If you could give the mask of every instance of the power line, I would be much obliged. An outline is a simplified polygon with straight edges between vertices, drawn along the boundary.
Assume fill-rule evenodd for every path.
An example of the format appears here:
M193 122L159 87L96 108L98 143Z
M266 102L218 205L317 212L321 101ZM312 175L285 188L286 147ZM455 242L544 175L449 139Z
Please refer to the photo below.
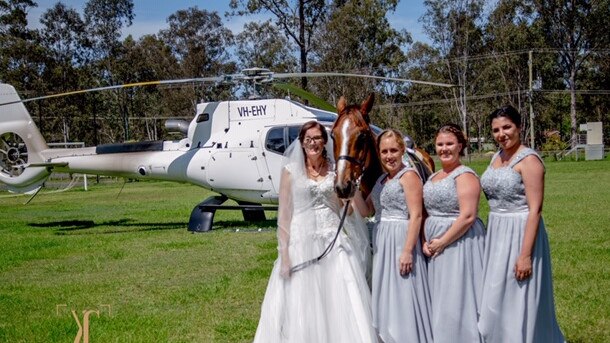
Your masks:
M577 53L606 54L610 54L610 49L581 50L565 50L559 49L541 48L534 48L532 49L526 49L507 51L499 53L500 52L493 52L484 54L476 55L471 55L467 57L443 58L439 58L433 59L427 62L431 64L446 63L462 62L465 60L470 61L474 61L494 58L505 57L523 54L527 54L529 51L533 51L535 53Z
M442 99L402 103L380 105L377 107L381 109L394 108L398 108L419 106L449 103L456 100L452 98L447 99ZM526 95L529 91L524 89L525 90L517 90L499 93L492 93L467 96L465 100L479 100L491 98L514 96L519 94ZM610 90L576 90L575 93L582 95L605 95L610 94ZM538 90L533 93L562 94L569 94L571 90Z
M605 95L610 94L610 90L575 90L576 95L577 94L588 95ZM539 90L535 92L537 92L555 94L559 93L560 94L570 93L572 91L568 90Z

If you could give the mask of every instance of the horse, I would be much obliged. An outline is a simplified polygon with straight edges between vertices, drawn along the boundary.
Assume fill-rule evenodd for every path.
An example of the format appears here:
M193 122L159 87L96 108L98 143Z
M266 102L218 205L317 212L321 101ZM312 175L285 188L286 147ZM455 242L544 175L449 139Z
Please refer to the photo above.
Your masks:
M371 93L360 105L347 105L346 99L342 96L339 100L337 106L338 116L331 129L331 137L333 141L333 151L335 159L335 191L339 198L346 199L351 198L359 186L364 198L369 195L378 178L383 172L377 149L375 133L371 130L369 114L373 106L375 94ZM434 161L426 152L413 146L410 147L407 141L407 151L403 160L417 170L423 182L434 172ZM411 142L409 137L405 136Z

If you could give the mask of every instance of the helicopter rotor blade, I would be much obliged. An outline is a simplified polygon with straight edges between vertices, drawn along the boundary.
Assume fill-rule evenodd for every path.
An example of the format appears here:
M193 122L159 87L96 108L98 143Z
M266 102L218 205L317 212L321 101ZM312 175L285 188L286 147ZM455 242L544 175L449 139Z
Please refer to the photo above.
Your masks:
M24 103L46 99L61 97L79 94L126 88L146 86L189 83L217 83L230 81L230 79L225 76L218 76L214 77L194 78L183 79L149 81L107 86L99 87L53 94L43 96L35 97L13 101L0 104L0 106L15 104L20 103Z
M233 84L240 81L258 84L270 83L277 79L295 78L304 77L346 77L363 78L419 84L450 88L458 85L444 83L379 76L349 73L329 72L282 73L275 73L263 68L248 68L239 73L210 77L149 81L107 86L65 92L17 100L4 103L0 103L0 106L22 103L86 93L96 92L109 90L156 85L167 85L174 84L197 83Z
M310 106L333 112L337 109L331 104L310 92L307 91L293 84L287 83L274 83L273 86L278 89L286 91L303 99L308 101Z
M405 82L435 86L450 88L453 87L457 87L457 85L444 83L425 81L407 79L387 77L368 75L347 73L329 72L309 72L307 73L285 73L273 74L273 78L286 78L309 77L318 77L335 76L376 79L401 82Z

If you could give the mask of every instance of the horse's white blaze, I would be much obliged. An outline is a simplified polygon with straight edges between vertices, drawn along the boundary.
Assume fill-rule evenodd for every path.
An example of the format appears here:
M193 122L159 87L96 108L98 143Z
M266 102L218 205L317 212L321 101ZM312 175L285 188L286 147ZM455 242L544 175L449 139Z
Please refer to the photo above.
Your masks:
M346 166L348 161L343 159L336 161L337 165L337 174L344 174ZM347 139L343 139L341 143L339 154L339 156L344 156L348 155L348 152ZM348 135L349 123L345 120L341 125L340 129L342 137L346 138ZM341 183L341 180L339 180L339 183Z

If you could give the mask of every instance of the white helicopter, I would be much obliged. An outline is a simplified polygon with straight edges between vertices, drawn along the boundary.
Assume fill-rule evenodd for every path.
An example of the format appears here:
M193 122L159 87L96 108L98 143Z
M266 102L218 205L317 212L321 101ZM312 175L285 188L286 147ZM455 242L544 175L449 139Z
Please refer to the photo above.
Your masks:
M315 119L330 128L336 117L335 113L307 106L289 99L262 99L197 103L195 117L189 122L178 120L167 120L166 128L181 132L187 137L177 141L154 141L107 144L92 147L63 149L49 148L23 103L61 95L54 95L22 100L12 85L0 84L0 182L5 183L11 192L37 192L52 172L76 173L115 176L136 179L153 179L191 183L221 194L206 199L192 210L188 231L201 232L210 230L216 209L241 209L246 220L265 220L264 210L275 210L277 206L264 206L260 204L277 205L281 164L284 151L297 136L302 123ZM167 83L247 81L259 84L272 81L276 78L331 76L364 77L451 87L447 84L344 73L297 73L275 74L266 69L252 68L237 74L207 78L160 81L153 84ZM69 93L78 93L126 87L122 85L97 88ZM228 199L234 199L240 206L221 206Z

